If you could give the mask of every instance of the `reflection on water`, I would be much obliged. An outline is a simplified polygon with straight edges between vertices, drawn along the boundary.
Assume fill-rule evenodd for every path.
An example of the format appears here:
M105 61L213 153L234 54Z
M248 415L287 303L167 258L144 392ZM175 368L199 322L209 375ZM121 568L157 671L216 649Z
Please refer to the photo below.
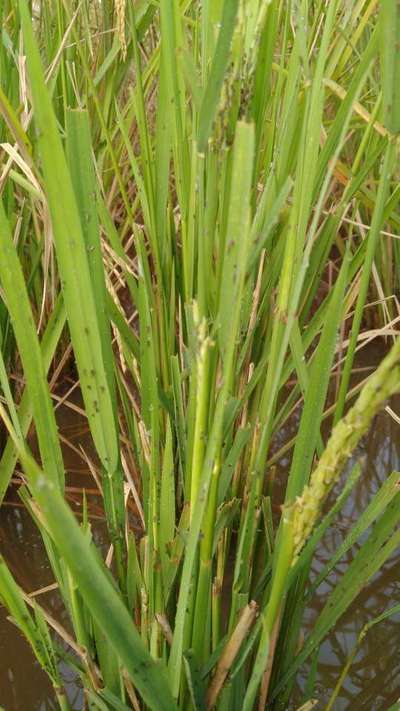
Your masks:
M31 709L41 711L58 707L53 701L53 694L51 686L32 654L29 647L20 633L11 622L7 621L5 609L0 607L0 704L8 711ZM25 580L18 579L22 585L27 584L25 589L32 590L37 584L42 585L51 581L51 574L46 565L40 537L28 513L20 508L4 506L1 511L1 551L6 557L12 570L16 572L13 562L17 562L17 570L24 573Z
M47 676L41 669L24 638L17 628L8 620L6 611L0 606L0 704L7 711L51 711L59 708L54 699L53 691ZM1 511L0 520L1 550L17 580L26 591L36 590L53 582L52 574L48 564L40 536L28 512L18 505L4 505ZM54 591L40 596L40 603L52 616L66 624L65 614L59 595ZM72 708L77 710L82 708L81 691L76 685L69 669L63 667L61 671L67 684Z
M374 627L365 638L335 705L335 711L355 710L386 711L400 696L400 617L394 617ZM319 657L319 671L316 691L320 700L319 709L323 709L360 631L365 623L400 601L399 551L386 564L384 568L360 594L350 609L338 622L335 629L321 646ZM318 573L383 481L390 472L400 467L400 427L385 412L376 418L368 436L358 450L356 455L365 457L363 473L353 493L322 542L313 563L313 577ZM0 608L0 705L7 711L49 711L56 708L51 687L22 637ZM16 501L2 507L0 511L0 540L1 550L20 584L28 591L43 587L53 580L47 563L40 537L28 514ZM327 580L323 582L310 602L305 621L305 635L312 628L313 622L325 603L327 595L356 552L360 541L338 564ZM55 590L40 597L40 601L53 616L67 624L60 598ZM70 675L67 687L72 707L77 710L83 708L81 692ZM74 484L83 473L82 461L68 450L66 466L75 472ZM306 665L299 676L298 699L309 674ZM102 527L96 526L97 543L102 543ZM400 398L392 402L393 409L400 413ZM74 427L79 432L79 417L74 415ZM70 426L70 416L66 416L65 430ZM92 479L87 478L87 486L93 487ZM286 438L292 436L293 432L286 432ZM68 672L62 669L65 679ZM70 431L65 435L71 438Z
M0 705L7 711L51 711L58 708L50 682L33 655L29 646L17 628L8 620L6 611L0 605ZM48 562L41 536L30 515L20 501L16 493L11 492L0 510L0 549L17 581L26 592L37 591L55 582ZM63 447L64 461L67 472L67 496L78 516L81 500L73 487L84 486L89 493L88 497L90 509L94 512L95 524L94 537L97 544L101 546L105 538L103 524L97 518L96 498L91 495L94 486L92 477L88 476L88 467L79 453L78 444L83 446L87 454L92 455L93 451L85 418L76 411L64 406L58 410L57 419L60 432L69 444ZM38 603L70 632L68 617L57 589L37 596ZM72 711L81 711L83 704L82 692L72 671L66 664L62 663L60 669L66 688ZM74 407L80 404L77 397ZM31 444L35 451L35 442Z
M400 697L400 616L396 615L373 627L364 639L334 707L336 711L344 711L351 708L357 710L384 711ZM321 646L319 657L319 671L317 688L321 710L337 682L338 670L342 669L357 640L359 633L365 624L400 601L400 582L399 573L400 551L396 551L386 563L384 567L360 593L349 610L338 622L335 629ZM365 457L363 472L351 496L321 542L312 566L313 576L316 576L342 541L344 537L389 473L400 468L400 427L387 413L381 413L375 420L369 433L355 455ZM322 609L329 593L365 539L365 534L343 558L325 581L321 584L308 609L305 624L306 632L312 629L314 620ZM400 397L392 400L393 410L400 412Z

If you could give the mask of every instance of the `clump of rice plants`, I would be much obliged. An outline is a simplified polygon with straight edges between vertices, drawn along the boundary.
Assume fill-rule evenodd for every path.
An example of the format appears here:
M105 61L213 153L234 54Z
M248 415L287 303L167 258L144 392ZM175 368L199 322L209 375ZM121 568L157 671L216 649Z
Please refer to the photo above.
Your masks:
M400 266L398 165L400 11L396 2L365 0L356 3L265 0L166 1L59 0L4 0L1 7L0 80L1 193L0 212L0 358L1 418L8 436L0 460L0 499L4 496L16 466L21 475L20 496L40 529L56 583L70 619L72 634L53 625L39 603L33 605L0 559L0 596L53 684L60 708L70 708L58 667L61 657L77 672L88 709L288 709L299 667L317 655L320 644L360 591L399 545L399 473L391 472L360 521L346 535L344 547L372 530L331 593L308 638L300 642L307 595L312 585L311 564L317 544L348 497L360 471L341 476L347 460L389 397L400 390L400 341L396 339ZM69 362L74 364L97 460L88 463L101 491L110 548L106 561L94 544L90 514L84 498L83 521L77 521L64 496L66 474L49 378ZM372 375L351 388L356 353L370 337L385 336L389 353ZM275 499L274 463L290 452L284 500ZM295 413L299 422L294 440L278 445L279 435ZM39 455L31 455L28 434L33 424ZM333 505L327 495L338 481L343 489ZM23 374L23 387L14 387L14 369Z

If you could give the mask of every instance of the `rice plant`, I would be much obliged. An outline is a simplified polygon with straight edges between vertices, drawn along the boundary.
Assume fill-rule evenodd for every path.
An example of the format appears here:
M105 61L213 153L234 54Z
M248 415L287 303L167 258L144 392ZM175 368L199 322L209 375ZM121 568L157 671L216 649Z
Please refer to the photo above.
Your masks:
M379 410L400 390L400 341L396 340L400 267L398 166L400 9L392 0L325 1L242 0L131 2L104 0L4 0L1 6L0 81L1 148L0 257L1 417L7 437L0 461L0 500L4 497L16 466L21 478L20 496L40 529L56 583L70 619L72 633L57 626L14 580L3 557L0 563L0 596L52 682L61 709L70 708L59 669L60 658L69 663L81 680L87 709L276 709L289 707L298 670L307 660L316 659L323 640L360 591L399 545L399 472L391 472L357 524L345 534L342 553L368 531L367 538L329 596L309 638L300 641L305 608L314 583L310 572L314 551L360 475L358 466L346 477L345 466ZM66 474L51 384L67 366L74 369L97 458L87 462L101 493L110 549L105 561L93 540L90 515L85 496L82 521L77 519L64 496ZM354 387L351 382L357 350L374 337L385 337L388 354L374 372ZM283 499L274 485L275 463L289 453ZM280 442L280 434L297 417L294 441ZM341 493L333 503L328 493L340 481ZM31 454L32 427L38 443L38 457ZM331 708L343 680L343 673L330 703Z

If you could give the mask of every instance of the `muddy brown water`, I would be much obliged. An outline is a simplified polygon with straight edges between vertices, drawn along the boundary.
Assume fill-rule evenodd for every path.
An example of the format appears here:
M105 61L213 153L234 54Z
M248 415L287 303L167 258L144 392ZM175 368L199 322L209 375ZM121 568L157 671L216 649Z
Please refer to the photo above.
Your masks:
M361 645L334 707L335 711L345 711L350 708L356 711L386 711L400 699L400 615L392 617L373 627ZM316 710L323 709L352 650L364 625L400 601L400 550L397 550L388 560L383 568L360 593L351 606L338 622L334 630L321 645L318 660L318 675L315 696L321 700ZM358 449L356 455L365 458L361 476L351 495L318 547L312 566L313 578L317 575L341 542L389 473L400 468L400 426L387 413L382 412L375 420L368 435ZM314 621L326 603L327 597L338 579L342 575L367 536L368 531L339 562L327 579L321 584L309 605L304 623L306 633L313 628ZM309 667L299 676L299 686L303 689ZM394 410L400 413L400 398L394 398L391 404Z
M400 616L390 618L372 628L362 644L334 707L335 711L355 710L385 711L400 698ZM363 590L320 648L318 673L315 693L319 700L317 709L323 709L362 627L370 620L400 601L400 551L397 551L370 583ZM364 456L363 472L351 496L320 544L313 563L313 577L317 574L389 473L400 468L400 426L384 411L375 420L368 435L356 452L355 457ZM6 711L49 711L57 708L51 687L20 633L8 619L5 610L0 607L0 706ZM10 497L0 511L0 547L16 577L25 590L34 591L51 583L52 577L39 533L25 509ZM305 636L325 603L327 595L365 538L358 542L316 592L307 610L304 628ZM61 671L65 681L72 708L77 711L82 710L82 693L68 667L62 666ZM68 625L61 601L55 590L40 596L40 601L53 617ZM60 424L67 437L71 438L71 424L79 433L80 417L65 408L60 413ZM68 448L65 453L66 468L73 473L73 479L83 472L83 462ZM309 668L305 666L298 675L296 697L300 703ZM100 546L104 541L104 527L96 524L96 538ZM400 397L390 404L400 414ZM288 461L282 460L279 470L287 469ZM293 433L287 430L284 437L289 438ZM93 486L91 478L87 486Z

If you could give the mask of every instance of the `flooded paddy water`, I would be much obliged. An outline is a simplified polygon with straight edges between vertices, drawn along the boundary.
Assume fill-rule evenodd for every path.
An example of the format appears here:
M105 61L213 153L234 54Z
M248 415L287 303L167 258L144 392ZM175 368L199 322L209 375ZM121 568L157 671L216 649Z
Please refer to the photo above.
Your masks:
M355 711L387 711L400 697L400 616L396 615L372 627L362 642L334 706L335 711L351 709ZM386 563L383 568L360 593L346 613L341 617L334 630L322 644L319 651L317 689L321 703L317 708L323 709L353 648L364 625L400 601L400 579L399 575L400 549ZM316 577L365 508L388 474L400 468L400 425L395 422L388 413L382 412L375 420L369 433L357 451L357 456L363 458L363 470L355 488L318 547L312 566L313 573L312 578ZM358 549L366 538L366 533L338 563L310 601L305 620L305 633L313 628L313 622L324 606L328 595L339 576L343 574ZM399 411L400 399L396 398L391 405Z
M393 616L372 628L362 643L334 706L335 711L386 711L400 698L400 617ZM399 550L387 562L384 567L362 591L320 648L316 693L319 699L317 710L324 708L363 626L369 621L400 601ZM400 468L400 425L386 412L382 412L374 421L369 433L357 450L354 459L362 458L363 471L350 497L319 545L313 564L314 579L389 473ZM4 608L0 608L0 706L6 711L49 711L57 707L51 687L22 636L8 619ZM28 592L40 590L52 584L52 576L38 530L16 495L10 493L0 512L0 547L19 583ZM363 538L338 564L310 601L307 611L304 628L305 637L325 602L330 589L352 559ZM76 446L89 446L83 418L78 414L64 407L59 409L59 425L64 436ZM65 447L65 462L69 475L68 482L71 493L78 484L93 490L94 484L81 457L70 448ZM53 588L37 597L48 613L67 627L68 623L57 591ZM71 672L66 666L62 668L72 708L77 711L83 708L82 693ZM98 518L94 520L94 531L98 545L105 543L104 526ZM300 703L308 672L308 666L298 676L297 697ZM283 441L292 437L295 432L295 422L283 435ZM289 461L282 460L277 475L282 477ZM400 413L400 397L391 402L394 411Z

